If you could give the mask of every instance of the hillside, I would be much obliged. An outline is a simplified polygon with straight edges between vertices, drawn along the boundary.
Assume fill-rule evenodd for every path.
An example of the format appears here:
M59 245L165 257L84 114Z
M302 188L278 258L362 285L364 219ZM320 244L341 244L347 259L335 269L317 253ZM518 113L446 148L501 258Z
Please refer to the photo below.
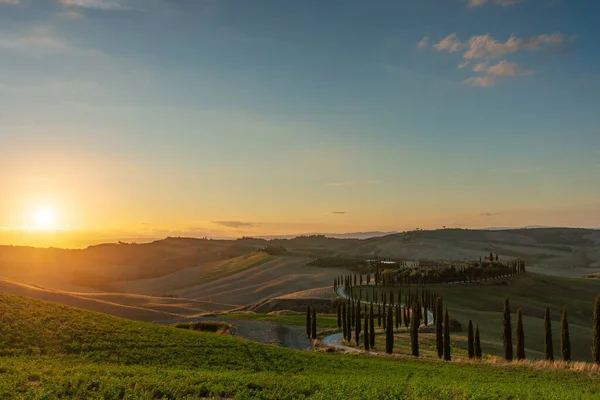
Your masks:
M169 295L219 303L242 305L254 304L266 299L322 286L331 282L345 270L337 268L321 268L306 265L307 259L299 257L273 257L260 254L250 256L253 262L247 263L248 259L243 257L238 259L219 263L212 268L217 268L218 274L206 273L205 267L182 270L161 278L145 280L116 283L114 289L126 292L153 295ZM224 273L229 269L233 269L232 273Z
M600 395L600 381L599 376L570 371L539 370L523 366L499 366L487 364L465 364L415 360L411 358L392 358L301 352L216 335L136 322L13 295L0 294L0 399L25 398L204 398L208 397L284 399L307 398L315 399L450 398L542 398L549 399L592 398Z
M190 299L163 297L157 297L120 293L85 293L71 292L0 278L0 291L4 293L23 295L38 299L50 301L130 319L144 321L166 320L176 318L194 316L202 313L229 310L234 306L229 305L198 301Z
M600 292L600 281L549 276L533 273L527 273L498 281L482 282L472 284L428 286L444 299L444 305L448 307L451 316L461 323L463 330L455 335L456 339L466 339L466 331L469 319L480 325L484 351L499 356L503 355L502 333L502 315L504 298L509 297L513 324L513 337L516 337L516 315L518 308L522 308L524 323L525 343L527 357L531 359L543 359L544 341L544 310L547 305L550 309L552 324L554 352L560 355L560 319L562 307L567 307L573 360L591 361L592 321L595 298ZM386 286L385 290L397 293L400 286ZM371 296L372 287L362 291L364 299L368 291ZM409 288L403 285L402 290L406 295ZM415 292L414 286L410 289Z

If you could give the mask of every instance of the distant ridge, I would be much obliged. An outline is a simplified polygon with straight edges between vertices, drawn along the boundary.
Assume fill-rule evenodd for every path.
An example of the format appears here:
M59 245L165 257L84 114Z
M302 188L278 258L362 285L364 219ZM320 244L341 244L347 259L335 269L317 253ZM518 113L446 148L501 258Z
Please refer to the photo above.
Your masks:
M330 238L341 239L367 239L377 237L381 237L394 234L401 233L398 231L383 232L381 231L373 231L369 232L355 232L338 234L334 233L306 233L302 234L282 235L255 236L256 238L268 240L277 239L292 239L303 236L312 236L316 235L323 236Z

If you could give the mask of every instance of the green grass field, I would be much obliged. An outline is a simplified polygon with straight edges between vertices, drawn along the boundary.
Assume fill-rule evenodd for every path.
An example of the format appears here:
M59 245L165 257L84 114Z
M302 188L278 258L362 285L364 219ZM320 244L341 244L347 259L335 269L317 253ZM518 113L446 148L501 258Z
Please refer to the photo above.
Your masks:
M590 399L600 397L600 376L571 371L539 370L523 366L497 366L485 364L463 364L399 357L394 358L295 351L214 334L137 322L17 296L0 294L0 399L36 399L73 398L90 399L171 399L190 398L291 399L503 399L507 398L554 399Z
M302 326L306 326L306 317L304 314L300 315L278 315L256 314L225 314L226 318L251 320L276 322L283 325ZM337 328L337 316L325 316L317 315L317 326L318 330L325 329Z
M459 285L439 285L429 287L443 297L444 305L448 307L452 317L460 321L463 327L463 332L456 335L465 335L469 319L480 324L483 351L495 355L502 355L502 340L501 336L503 303L505 297L509 298L512 315L513 341L516 330L516 312L519 307L523 309L526 352L527 358L538 359L543 357L544 335L543 313L547 304L550 308L552 324L554 350L555 356L560 356L560 315L563 304L567 308L573 360L591 361L592 320L595 297L600 294L600 282L584 279L557 277L529 273L512 277L504 281ZM392 290L396 296L399 286L389 286L386 290ZM366 298L366 290L363 290L363 298ZM405 292L409 287L401 287ZM413 285L412 290L417 290ZM370 286L369 293L373 290Z

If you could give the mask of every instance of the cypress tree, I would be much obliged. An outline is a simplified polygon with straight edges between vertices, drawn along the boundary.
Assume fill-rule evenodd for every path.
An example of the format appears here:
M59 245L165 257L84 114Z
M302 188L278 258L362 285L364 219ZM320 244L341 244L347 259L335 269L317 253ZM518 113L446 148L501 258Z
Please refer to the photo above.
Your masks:
M342 323L341 318L342 317L341 312L341 304L338 304L337 311L337 323L338 329L342 327Z
M369 330L370 329L369 335L370 343L370 347L372 350L375 346L375 331L374 322L373 307L373 303L371 303L370 312Z
M553 350L552 337L551 324L549 307L546 307L544 318L545 337L544 344L545 354L546 360L550 361L554 361Z
M405 317L404 322L406 328L408 328L410 324L410 314L409 307L406 303L404 306L405 313Z
M316 311L315 307L314 306L313 308L312 321L312 332L311 337L313 340L316 339L317 333Z
M594 313L593 320L593 333L592 354L593 363L600 364L600 295L596 297Z
M378 327L381 327L382 325L382 313L381 304L378 304Z
M369 320L369 316L368 312L365 312L364 319L364 338L363 336L364 343L364 347L366 351L369 351L370 347L370 341Z
M355 338L357 346L360 344L361 321L361 310L360 303L357 303L356 308L356 321L355 334Z
M347 304L347 319L346 326L347 324L346 339L348 343L350 343L352 334L352 328L351 317L352 309L351 304L349 301Z
M388 354L392 354L393 350L394 340L393 334L393 330L392 317L393 319L392 311L391 307L389 307L387 313L386 334L386 351Z
M561 343L562 357L564 361L571 361L571 351L569 330L567 318L567 314L566 307L563 306L562 314L561 319Z
M473 325L471 320L469 320L468 329L468 356L469 360L474 358L474 332Z
M504 353L504 357L506 361L512 361L513 357L512 336L511 320L509 302L508 298L505 298L504 304L503 319L503 331Z
M451 360L450 334L450 329L448 309L446 307L444 315L444 325L443 329L444 343L444 353L443 351L444 360L449 361Z
M436 344L438 356L441 359L443 355L443 328L441 315L443 314L441 310L442 306L442 301L440 297L437 298L436 311L437 318L436 321Z
M427 306L427 303L425 302L423 302L423 309L424 325L427 326L428 324Z
M522 311L520 307L517 312L517 328L516 335L517 355L516 353L517 360L522 360L526 358L525 354L524 335L524 329L523 324Z
M482 358L482 354L480 338L480 333L478 323L476 324L475 333L474 348L475 352L475 356L478 360Z
M342 315L343 335L344 340L347 336L347 318L346 314L347 302L344 302L342 305Z
M387 330L387 323L388 321L386 317L386 306L384 303L383 308L383 329L386 330Z
M306 333L308 337L310 337L312 332L311 315L310 307L308 304L306 307Z
M418 301L413 304L412 310L411 325L411 345L412 355L418 358L419 354L418 332L420 321L418 318L418 311L417 311L420 306Z
M356 323L355 303L352 299L351 306L351 314L350 327L354 327Z

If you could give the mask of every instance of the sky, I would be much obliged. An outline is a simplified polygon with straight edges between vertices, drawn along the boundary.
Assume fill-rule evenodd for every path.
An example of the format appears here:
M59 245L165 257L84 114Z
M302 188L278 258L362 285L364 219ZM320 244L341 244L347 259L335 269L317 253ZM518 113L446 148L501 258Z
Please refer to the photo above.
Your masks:
M0 244L56 244L61 236L81 242L129 237L195 236L230 237L321 232L396 231L447 227L470 228L531 225L600 227L600 24L600 2L577 0L392 0L388 1L72 0L0 0Z

